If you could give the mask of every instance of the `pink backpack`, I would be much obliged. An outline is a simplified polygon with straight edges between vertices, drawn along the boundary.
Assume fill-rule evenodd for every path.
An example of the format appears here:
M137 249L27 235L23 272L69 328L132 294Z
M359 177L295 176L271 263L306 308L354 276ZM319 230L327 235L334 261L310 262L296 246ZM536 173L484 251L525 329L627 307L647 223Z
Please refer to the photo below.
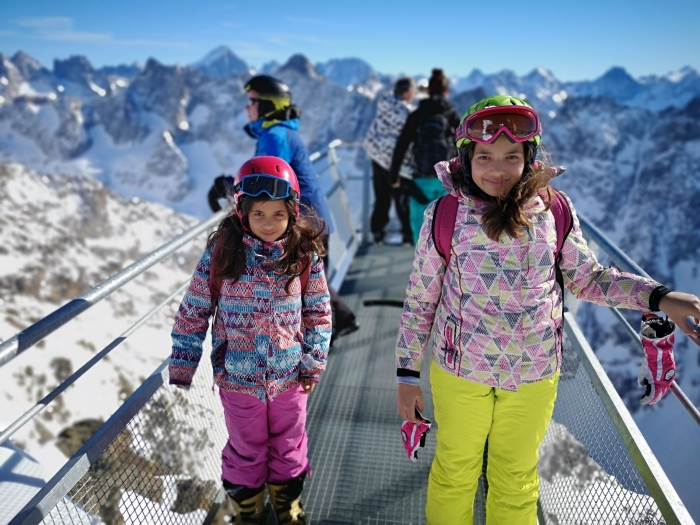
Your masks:
M438 252L449 266L452 239L454 231L458 206L458 198L450 194L442 197L438 200L435 207L432 228L432 235ZM550 210L554 216L557 232L557 245L555 253L555 265L557 281L564 291L563 278L559 265L563 243L571 230L573 224L571 211L565 198L556 190L552 189L552 200ZM540 195L545 199L545 191Z

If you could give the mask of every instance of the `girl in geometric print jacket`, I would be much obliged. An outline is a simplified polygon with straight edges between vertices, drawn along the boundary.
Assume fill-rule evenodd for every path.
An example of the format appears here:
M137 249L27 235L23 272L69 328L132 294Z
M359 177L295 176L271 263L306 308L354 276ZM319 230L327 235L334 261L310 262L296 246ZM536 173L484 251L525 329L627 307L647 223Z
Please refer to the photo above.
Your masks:
M434 202L426 210L407 291L396 350L399 413L405 420L418 423L415 410L423 411L423 396L418 383L426 349L433 334L430 382L438 430L436 456L430 472L426 512L428 525L472 523L473 501L482 464L484 445L488 438L488 467L487 524L535 525L539 483L536 471L539 447L551 419L562 357L562 291L557 283L554 256L557 245L557 231L554 217L549 211L548 169L535 159L539 148L541 129L536 112L522 100L504 95L484 99L467 110L457 131L458 162L442 162L434 166L448 193L457 197L458 205L448 266L433 240ZM573 226L562 247L558 264L566 288L578 298L600 304L649 312L662 310L697 343L700 339L686 323L686 317L700 318L700 298L669 290L652 280L601 266L586 244L572 203L564 196L571 212Z
M211 357L215 381L218 386L229 437L222 454L222 479L224 487L234 503L237 523L258 523L263 513L264 490L266 483L280 523L306 524L301 497L305 475L310 471L305 427L307 394L313 390L325 366L331 331L330 299L322 261L324 224L309 212L299 213L300 186L291 167L282 158L261 156L243 163L235 179L234 210L211 236L178 311L172 332L173 346L169 368L171 384L186 388L190 385L200 358L210 316L214 315Z

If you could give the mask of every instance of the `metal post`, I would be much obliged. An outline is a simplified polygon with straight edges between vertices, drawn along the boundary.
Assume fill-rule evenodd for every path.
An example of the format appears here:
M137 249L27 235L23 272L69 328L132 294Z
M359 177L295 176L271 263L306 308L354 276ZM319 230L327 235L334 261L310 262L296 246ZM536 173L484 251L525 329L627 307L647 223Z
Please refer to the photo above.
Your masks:
M368 158L365 164L365 170L363 180L362 220L362 242L365 244L371 244L373 241L370 234L370 209L371 173L370 162Z

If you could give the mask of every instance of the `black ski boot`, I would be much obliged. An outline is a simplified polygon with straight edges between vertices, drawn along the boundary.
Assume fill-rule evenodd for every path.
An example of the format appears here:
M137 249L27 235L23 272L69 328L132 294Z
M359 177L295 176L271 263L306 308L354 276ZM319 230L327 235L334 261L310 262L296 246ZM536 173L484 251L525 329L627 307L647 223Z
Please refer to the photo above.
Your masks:
M258 488L251 488L241 485L235 485L224 479L223 487L233 502L235 514L233 524L236 525L260 525L264 509L264 485Z
M271 501L275 510L279 525L309 525L304 510L301 495L306 474L300 476L284 484L277 484L267 483L267 486Z

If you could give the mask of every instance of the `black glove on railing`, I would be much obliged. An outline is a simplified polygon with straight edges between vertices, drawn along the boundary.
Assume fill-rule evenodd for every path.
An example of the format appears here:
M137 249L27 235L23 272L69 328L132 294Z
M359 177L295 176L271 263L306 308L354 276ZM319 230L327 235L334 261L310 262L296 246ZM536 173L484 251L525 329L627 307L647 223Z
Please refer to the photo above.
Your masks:
M208 193L208 202L211 209L215 213L221 210L221 206L218 201L223 198L227 198L226 183L226 176L222 174L214 179L214 183Z

